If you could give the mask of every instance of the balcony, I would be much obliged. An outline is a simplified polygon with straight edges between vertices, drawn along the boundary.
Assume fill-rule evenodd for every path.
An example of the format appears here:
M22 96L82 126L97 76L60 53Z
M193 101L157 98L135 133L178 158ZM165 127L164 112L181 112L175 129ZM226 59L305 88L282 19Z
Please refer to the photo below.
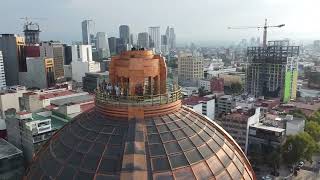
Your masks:
M139 106L143 106L148 105L155 106L167 104L175 102L181 99L182 96L181 89L180 87L176 90L171 91L167 90L167 93L163 94L148 95L146 94L139 96L141 95L133 95L135 96L130 95L124 96L126 95L118 95L110 94L105 91L97 90L96 88L95 92L96 98L95 100L97 104L102 104L100 105L107 104L122 105Z

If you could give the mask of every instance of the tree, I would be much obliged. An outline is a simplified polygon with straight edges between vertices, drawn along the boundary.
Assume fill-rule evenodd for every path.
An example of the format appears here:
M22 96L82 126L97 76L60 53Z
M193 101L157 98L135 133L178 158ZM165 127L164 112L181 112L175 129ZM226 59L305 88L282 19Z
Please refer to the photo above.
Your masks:
M290 113L291 114L295 117L298 117L306 119L306 116L304 112L300 109L293 109L295 110L291 110Z
M280 152L279 154L280 150L278 149L273 149L271 153L269 153L265 156L267 156L267 161L273 169L274 172L277 172L275 171L279 168L280 160Z
M311 117L308 118L309 121L313 121L318 123L319 125L320 123L320 110L318 110L318 111L314 113Z
M205 90L203 86L201 86L198 90L199 96L202 97L206 95L206 94Z
M313 121L309 121L306 123L305 132L307 132L316 142L320 141L320 126L317 122Z
M231 84L231 89L234 95L235 94L240 94L242 91L242 87L241 83L237 82Z
M317 152L319 148L319 146L309 134L305 132L303 132L294 136L290 136L288 137L286 142L283 146L283 153L282 151L284 161L288 164L293 164L301 160L306 160L311 161L313 153Z

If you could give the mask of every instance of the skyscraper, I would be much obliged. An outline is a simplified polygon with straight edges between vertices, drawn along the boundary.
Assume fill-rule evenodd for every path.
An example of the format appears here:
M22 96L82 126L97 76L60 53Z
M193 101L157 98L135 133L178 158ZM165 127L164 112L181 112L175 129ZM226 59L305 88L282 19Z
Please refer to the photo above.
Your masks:
M24 54L24 50L25 44L24 37L12 34L2 34L0 37L0 51L2 51L4 66L6 82L6 85L11 86L20 84L19 83L19 72L25 72L27 71L26 58Z
M64 67L65 59L64 48L63 44L58 41L45 41L40 44L40 53L41 57L53 58L54 66L54 71L56 80L57 79L62 79L64 76Z
M161 44L160 27L158 26L156 27L149 27L149 35L150 39L149 40L150 44L150 48L154 48L156 53L160 53L161 51Z
M176 46L176 36L174 30L174 29L175 28L171 27L168 26L166 30L166 34L168 42L168 45L169 51L175 50Z
M63 44L64 50L64 65L70 65L72 61L72 46L66 45L68 44Z
M28 46L29 45L39 44L40 42L39 36L40 32L40 28L38 24L36 23L30 22L26 22L26 25L25 23L24 28L25 42Z
M147 32L142 32L138 34L138 40L137 44L139 48L147 48L145 49L149 48L149 36Z
M124 44L130 44L130 30L128 25L120 25L119 30L119 34L121 39L123 39Z
M168 40L166 35L161 35L161 51L163 55L167 55L169 53Z
M6 88L6 83L5 74L4 65L2 51L0 51L0 89L4 88L5 86Z
M107 39L109 40L108 41L110 53L111 56L116 55L117 51L116 52L117 48L117 38L115 37L111 37Z
M85 20L83 21L82 22L82 34L83 44L86 45L91 45L92 41L92 37L94 37L93 32L93 28L94 24L93 20Z
M272 97L280 97L283 102L287 102L291 99L296 99L297 85L298 69L298 64L299 46L289 46L289 41L269 41L267 47L249 47L247 53L248 57L248 61L246 75L246 92L257 97L259 96Z
M97 32L96 39L96 49L98 50L100 58L106 58L110 56L110 53L108 39L107 34L104 32Z

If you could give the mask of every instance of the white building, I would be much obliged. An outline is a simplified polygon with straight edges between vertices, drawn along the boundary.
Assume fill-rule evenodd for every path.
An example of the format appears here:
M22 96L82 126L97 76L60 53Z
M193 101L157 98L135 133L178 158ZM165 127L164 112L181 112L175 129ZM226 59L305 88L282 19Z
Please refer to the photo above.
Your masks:
M222 59L204 59L204 71L212 71L216 70L221 69L224 67L224 62L222 62Z
M207 78L217 77L221 74L231 73L236 72L236 68L223 68L225 69L215 70L209 70L205 71L207 72Z
M160 53L161 51L161 39L160 32L160 28L159 26L157 27L149 27L149 31L150 43L150 48L154 48L156 53Z
M198 86L199 88L204 87L204 90L210 92L211 90L211 81L207 79L201 79L199 82Z
M71 62L72 70L72 79L77 82L82 82L82 79L85 75L85 73L92 72L99 72L100 70L100 63L93 61L92 56L92 50L91 45L73 45L72 48L72 64Z
M0 89L2 89L6 87L6 83L5 74L4 65L2 51L0 51Z
M0 94L0 117L4 118L5 113L4 112L9 109L12 108L14 108L18 110L20 109L19 98L23 96L23 93L27 92L25 87L21 86L11 86L13 87L8 87L5 91Z
M215 99L209 98L209 96L205 97L192 96L188 98L183 100L183 104L193 109L197 112L206 116L213 120L214 120L215 114Z
M289 135L295 135L299 133L304 131L305 125L305 119L301 118L293 117L292 115L288 115L284 118L286 121L286 133L287 137Z
M176 36L174 30L174 29L175 28L171 27L168 26L166 30L166 34L168 42L168 45L169 51L177 49L176 48Z
M109 47L107 34L104 32L97 32L96 39L96 46L97 50L102 53L104 57L102 58L106 58L110 56L110 52Z

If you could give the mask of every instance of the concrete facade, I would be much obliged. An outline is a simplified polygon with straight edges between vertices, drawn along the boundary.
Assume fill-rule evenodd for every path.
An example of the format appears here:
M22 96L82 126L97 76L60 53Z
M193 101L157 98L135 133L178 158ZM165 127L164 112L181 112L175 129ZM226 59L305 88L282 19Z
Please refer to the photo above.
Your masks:
M0 51L0 90L6 87L6 83L5 74L4 65L2 51Z
M230 113L232 109L234 109L236 104L235 101L231 95L226 95L219 97L217 101L217 111L216 115L218 116L222 114L223 113Z
M260 108L256 108L258 109L252 109L252 112L242 113L237 112L226 115L222 117L220 122L217 124L220 124L235 140L240 146L247 155L248 146L249 126L258 123L260 118Z
M18 87L13 87L0 94L0 110L1 112L0 117L4 118L5 116L5 111L11 108L13 108L19 110L20 110L19 98L23 96L23 93L27 92L25 87L17 86Z
M155 49L155 53L160 53L161 51L161 42L160 27L149 27L149 35L150 39L149 40L150 44L150 48L154 48Z
M24 49L25 43L24 38L13 34L2 34L0 37L0 51L2 51L3 60L4 64L5 77L6 81L6 85L11 86L20 84L19 83L19 71L25 71L26 67L26 65L24 53Z
M139 33L138 36L137 44L139 48L149 48L149 36L148 32L141 32L143 33Z
M197 84L197 83L199 80L204 78L203 63L203 58L202 56L186 54L180 54L178 58L178 74L179 82L188 81L192 82L193 84Z
M200 80L199 81L198 87L200 87L198 88L204 87L204 90L210 92L211 92L211 81L206 79L202 79Z
M55 84L54 59L52 58L36 57L38 58L27 58L27 72L21 72L19 73L20 77L20 84L27 87L32 88L37 88L42 89L50 87L54 85Z
M54 64L54 71L55 79L60 79L64 77L64 70L63 66L65 61L64 47L62 43L58 42L51 41L47 42L42 42L40 48L40 56L43 57L49 58L53 58Z
M92 56L92 49L90 45L73 45L72 48L72 64L71 62L72 70L72 79L76 81L77 82L82 82L82 79L85 75L85 73L92 72L99 72L100 70L100 63L93 61Z
M84 22L83 20L81 24L82 26L82 43L85 45L91 45L92 38L93 32L93 27L94 25L92 20L84 20Z

